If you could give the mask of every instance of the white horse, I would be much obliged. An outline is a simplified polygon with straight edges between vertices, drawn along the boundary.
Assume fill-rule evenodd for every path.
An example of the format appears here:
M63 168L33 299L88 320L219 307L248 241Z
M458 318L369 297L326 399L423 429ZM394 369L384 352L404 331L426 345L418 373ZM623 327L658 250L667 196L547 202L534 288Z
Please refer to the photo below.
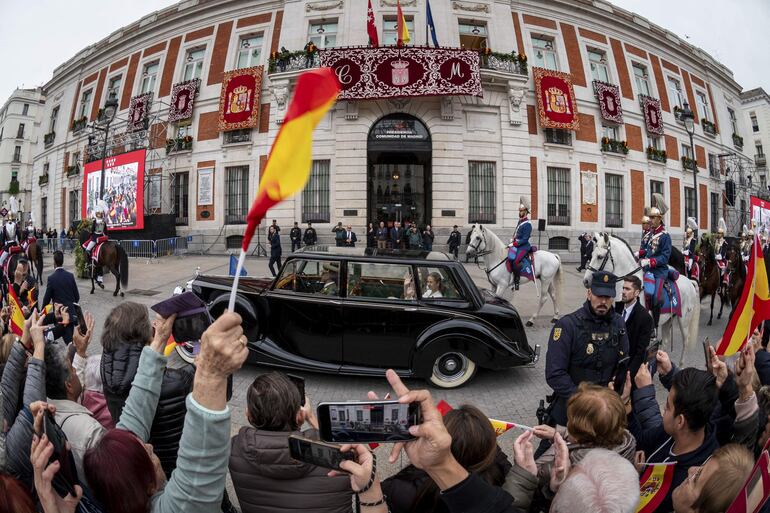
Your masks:
M505 263L508 257L508 247L491 231L478 224L472 231L470 241L465 254L470 257L484 256L484 269L491 284L496 287L495 294L502 297L513 288L513 274L508 272ZM551 322L557 322L559 315L559 306L561 302L562 284L561 262L559 256L551 252L538 250L534 254L534 270L538 299L538 305L537 312L527 321L526 326L533 326L533 321L539 314L546 300L546 292L554 304L554 315Z
M668 343L673 353L673 338L674 322L678 326L684 341L678 365L682 366L685 349L693 347L698 335L700 312L699 289L697 282L688 278L681 273L676 283L680 289L682 317L677 317L670 314L661 314L659 322L659 335L662 335L663 347ZM594 271L609 271L619 277L634 275L643 281L643 271L634 257L633 252L627 242L620 238L604 232L593 234L596 242L592 255L592 259L584 276L584 285L588 288ZM644 293L639 298L644 305Z

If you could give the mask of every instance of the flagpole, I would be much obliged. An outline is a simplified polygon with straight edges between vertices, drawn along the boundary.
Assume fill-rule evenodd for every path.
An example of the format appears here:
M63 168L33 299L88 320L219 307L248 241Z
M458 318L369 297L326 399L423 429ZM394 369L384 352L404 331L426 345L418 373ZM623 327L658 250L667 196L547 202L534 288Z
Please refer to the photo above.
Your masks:
M228 306L228 310L233 313L234 311L236 296L238 288L239 280L245 262L246 252L241 248L238 260L234 279L230 296Z

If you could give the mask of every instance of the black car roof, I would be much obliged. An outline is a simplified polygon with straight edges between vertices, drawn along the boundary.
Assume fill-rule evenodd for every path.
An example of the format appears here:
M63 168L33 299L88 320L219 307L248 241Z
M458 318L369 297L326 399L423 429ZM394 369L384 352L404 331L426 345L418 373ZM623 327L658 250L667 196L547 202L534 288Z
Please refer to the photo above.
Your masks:
M293 255L303 255L324 257L371 258L381 258L389 260L424 260L446 262L455 262L451 257L445 253L433 251L415 250L407 250L368 248L342 247L319 245L313 246L306 246L294 252Z

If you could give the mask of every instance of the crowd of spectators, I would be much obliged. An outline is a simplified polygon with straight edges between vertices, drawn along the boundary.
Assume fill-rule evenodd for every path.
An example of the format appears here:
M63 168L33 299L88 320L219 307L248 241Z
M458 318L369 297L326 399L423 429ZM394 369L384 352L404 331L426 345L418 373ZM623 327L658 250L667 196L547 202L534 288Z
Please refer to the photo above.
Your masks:
M669 464L674 467L669 489L662 490L657 511L724 513L745 483L770 434L770 378L767 339L759 328L731 367L711 351L708 368L677 368L663 350L655 354L656 374L668 397L658 397L649 366L645 362L619 393L608 387L583 382L568 400L566 426L541 425L498 439L486 414L473 405L463 405L441 416L428 390L409 390L391 369L385 374L395 397L402 403L418 402L423 420L409 431L416 439L375 451L364 445L343 445L340 451L353 451L355 458L342 462L337 472L292 459L287 445L290 434L318 439L318 424L312 403L282 371L261 373L247 389L246 426L231 434L230 377L247 358L247 343L238 314L224 313L205 331L194 366L164 355L175 317L150 319L145 306L126 301L112 310L103 323L100 355L90 351L96 320L86 312L84 330L74 329L71 344L53 335L52 325L69 320L29 312L21 337L6 334L0 344L2 434L0 438L0 511L57 513L72 512L143 513L235 511L224 488L229 471L240 508L244 513L299 512L507 512L545 511L577 513L636 512L640 498L640 477L651 464ZM395 463L403 450L410 463L391 476L382 475L375 453ZM536 441L546 440L552 445L536 459ZM362 398L377 399L373 392L362 391Z

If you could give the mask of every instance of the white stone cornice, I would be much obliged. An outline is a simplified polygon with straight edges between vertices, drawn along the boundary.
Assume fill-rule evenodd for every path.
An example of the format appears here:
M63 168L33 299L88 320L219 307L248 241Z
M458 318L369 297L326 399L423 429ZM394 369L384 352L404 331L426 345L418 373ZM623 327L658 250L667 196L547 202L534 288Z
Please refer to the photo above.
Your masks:
M306 4L305 8L306 12L321 11L325 11L335 9L339 9L343 8L344 4L344 0L339 0L331 2L310 2Z
M471 12L480 12L489 13L490 11L489 5L484 3L470 3L454 1L453 0L452 5L453 9Z

